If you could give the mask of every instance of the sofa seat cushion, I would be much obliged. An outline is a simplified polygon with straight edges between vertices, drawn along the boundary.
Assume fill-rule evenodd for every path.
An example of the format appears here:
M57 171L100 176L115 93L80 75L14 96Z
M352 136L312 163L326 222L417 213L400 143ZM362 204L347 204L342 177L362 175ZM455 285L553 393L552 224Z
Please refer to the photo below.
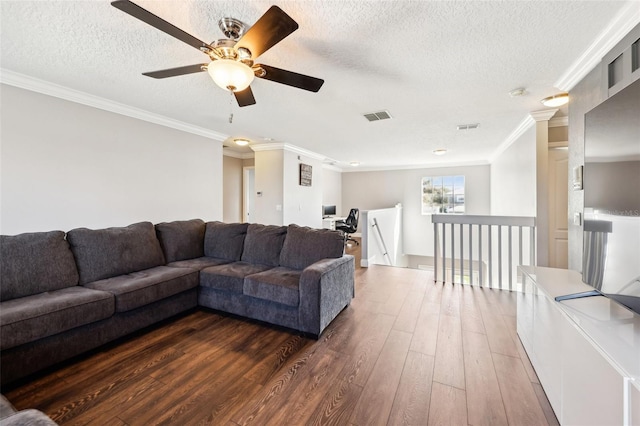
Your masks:
M211 266L216 266L224 264L231 263L231 261L223 259L208 257L205 256L197 258L191 259L172 262L167 264L167 266L173 267L188 268L195 269L199 271Z
M200 273L200 286L243 294L243 283L246 276L261 272L270 269L270 266L252 264L245 262L234 262L232 263L209 267L204 269Z
M244 281L243 292L246 295L290 306L299 306L299 282L302 271L283 267L277 267L266 271L247 276Z
M108 318L114 314L114 296L110 293L76 286L11 300L0 303L0 340L2 350L30 342L100 320Z
M198 286L198 270L187 268L174 268L166 266L157 267L120 276L85 284L88 288L110 292L115 296L115 312L122 312L129 311L179 293Z

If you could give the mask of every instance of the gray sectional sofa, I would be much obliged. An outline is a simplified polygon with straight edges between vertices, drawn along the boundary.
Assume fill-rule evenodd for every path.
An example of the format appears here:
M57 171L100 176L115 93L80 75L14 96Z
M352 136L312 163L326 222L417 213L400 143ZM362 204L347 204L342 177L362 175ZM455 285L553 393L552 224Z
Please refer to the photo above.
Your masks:
M32 233L0 237L0 378L3 385L185 311L201 306L250 318L289 328L318 337L326 327L350 302L354 295L354 257L344 254L343 236L339 232L295 226L270 226L255 224L230 224L193 220L154 224L143 222L124 227L93 230L82 228L73 230Z

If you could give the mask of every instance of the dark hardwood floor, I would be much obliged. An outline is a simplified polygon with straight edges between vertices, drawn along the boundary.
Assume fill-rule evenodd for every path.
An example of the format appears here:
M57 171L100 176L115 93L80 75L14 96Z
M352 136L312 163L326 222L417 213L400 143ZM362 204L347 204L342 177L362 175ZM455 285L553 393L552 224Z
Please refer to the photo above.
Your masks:
M95 352L4 393L17 408L39 408L60 424L131 425L170 424L258 425L313 424L356 425L535 425L558 424L516 334L515 306L517 294L466 286L434 284L431 272L378 266L357 270L356 298L332 323L318 341L282 329L208 311L196 311ZM357 246L348 246L348 251L359 255Z

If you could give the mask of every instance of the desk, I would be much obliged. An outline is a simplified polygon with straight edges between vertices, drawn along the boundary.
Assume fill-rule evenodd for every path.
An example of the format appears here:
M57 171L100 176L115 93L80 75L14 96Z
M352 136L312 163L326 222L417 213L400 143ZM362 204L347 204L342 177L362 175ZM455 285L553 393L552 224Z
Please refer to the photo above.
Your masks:
M346 217L342 217L333 216L329 217L323 218L322 224L322 228L327 229L335 230L335 227L336 221L345 220L346 220Z

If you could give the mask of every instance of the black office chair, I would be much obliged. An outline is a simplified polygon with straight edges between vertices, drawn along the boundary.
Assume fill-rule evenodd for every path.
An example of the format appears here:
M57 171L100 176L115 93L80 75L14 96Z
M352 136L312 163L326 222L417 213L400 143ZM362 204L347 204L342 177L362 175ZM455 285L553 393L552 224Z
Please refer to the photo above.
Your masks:
M359 245L359 242L351 237L351 234L355 233L357 229L358 225L359 215L359 208L352 208L349 213L348 217L344 220L340 220L336 221L335 225L335 229L343 232L345 236L345 245L349 240Z

